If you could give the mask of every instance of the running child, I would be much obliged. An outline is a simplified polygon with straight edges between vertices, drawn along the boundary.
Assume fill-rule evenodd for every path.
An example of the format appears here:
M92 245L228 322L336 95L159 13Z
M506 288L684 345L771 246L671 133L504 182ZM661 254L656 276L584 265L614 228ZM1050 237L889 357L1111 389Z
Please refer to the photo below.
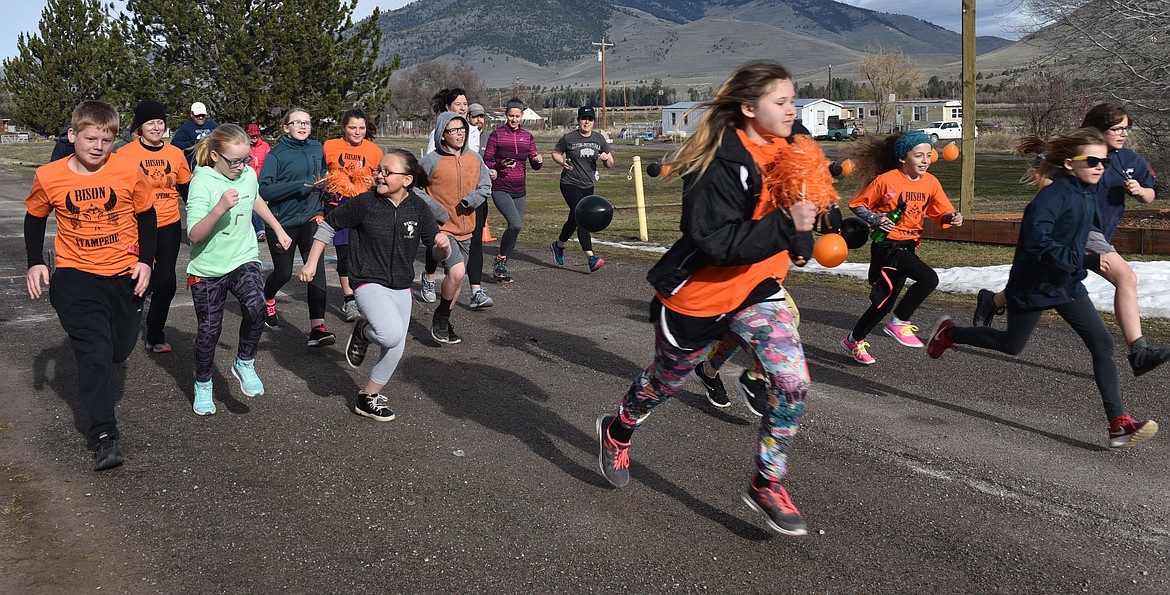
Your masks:
M256 213L273 231L276 244L285 250L291 246L292 240L263 200L259 200L256 172L249 165L252 160L248 135L236 124L218 126L192 149L197 165L191 184L187 207L191 255L187 271L187 286L191 293L198 325L194 347L195 371L193 410L198 416L215 414L212 375L215 353L221 333L227 294L231 293L239 301L242 315L237 352L231 371L245 395L254 397L264 394L264 387L255 370L255 355L263 330L266 311L258 246L252 231L251 216Z
M402 149L392 149L383 156L375 171L376 190L355 196L329 213L316 233L315 241L300 275L301 281L310 282L317 273L317 264L336 229L350 228L351 262L350 269L356 303L362 316L355 323L346 348L346 360L352 368L359 368L364 361L371 341L381 346L381 352L372 367L368 381L356 398L354 413L379 421L390 421L396 418L388 406L388 398L380 393L392 376L404 352L412 307L411 288L414 272L413 264L420 244L427 245L439 261L449 258L451 247L448 236L440 233L434 216L426 201L412 191L429 186L429 179L412 153Z

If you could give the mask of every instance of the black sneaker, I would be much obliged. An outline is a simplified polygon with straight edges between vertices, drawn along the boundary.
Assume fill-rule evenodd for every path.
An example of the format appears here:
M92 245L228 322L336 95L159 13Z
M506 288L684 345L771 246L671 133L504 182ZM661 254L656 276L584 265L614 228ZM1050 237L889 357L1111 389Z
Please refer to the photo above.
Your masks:
M107 433L103 433L97 439L97 443L94 454L95 463L94 468L95 471L101 471L121 466L124 462L125 458L120 449L119 439L111 436Z
M508 259L497 257L494 267L494 271L493 275L497 283L504 284L510 284L514 282L514 279L508 273L506 264Z
M610 415L602 415L597 418L596 425L599 441L599 467L606 480L616 487L621 488L629 483L629 460L628 451L631 443L620 443L611 438L608 432L608 427L616 420L616 416Z
M363 362L367 352L370 341L365 334L368 324L364 319L359 319L355 324L347 343L346 348L346 355L347 363L353 368L359 368Z
M693 374L700 383L704 387L707 398L712 405L719 408L725 408L730 406L730 402L724 385L718 374L714 377L709 378L702 372L704 364L700 364L693 369Z
M437 342L448 344L456 344L462 341L461 337L457 335L449 321L449 317L433 317L431 332L432 336Z
M307 344L310 347L320 347L332 345L336 342L336 338L334 334L328 331L323 324L314 327L310 332Z
M793 504L785 489L777 482L769 482L765 488L756 487L757 478L753 478L752 483L742 496L743 501L755 510L764 514L770 527L776 531L788 536L802 536L807 534L807 527L799 511Z
M1160 348L1147 346L1132 352L1127 356L1135 377L1138 377L1156 368L1170 359L1170 348Z
M737 388L744 402L752 413L759 417L763 417L771 408L767 380L753 377L747 369L743 371L737 381Z
M980 289L977 295L977 305L972 320L972 326L983 326L987 327L991 326L994 316L1002 312L998 311L996 307L994 298L996 294L990 290Z
M380 394L368 395L363 393L359 393L355 405L354 412L359 415L367 417L381 422L385 422L394 420L396 416L388 407L388 398Z

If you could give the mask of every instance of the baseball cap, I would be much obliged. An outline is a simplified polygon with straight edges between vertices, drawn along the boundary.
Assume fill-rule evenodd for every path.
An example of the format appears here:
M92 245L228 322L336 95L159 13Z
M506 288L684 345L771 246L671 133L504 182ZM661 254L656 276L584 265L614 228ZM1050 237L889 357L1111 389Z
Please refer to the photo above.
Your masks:
M250 123L246 129L246 133L250 136L257 136L261 135L261 130L256 123Z
M593 107L582 107L578 109L577 118L579 120L583 119L596 120L595 112Z
M207 115L207 109L203 102L195 102L191 105L190 112L193 115Z
M471 103L468 108L468 117L474 117L486 114L484 107L478 103Z

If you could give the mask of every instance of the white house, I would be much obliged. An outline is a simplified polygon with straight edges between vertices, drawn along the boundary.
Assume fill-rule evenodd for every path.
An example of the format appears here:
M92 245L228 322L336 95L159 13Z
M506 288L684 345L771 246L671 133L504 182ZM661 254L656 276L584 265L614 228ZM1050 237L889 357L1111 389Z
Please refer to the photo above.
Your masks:
M663 107L662 118L662 135L666 138L674 138L678 140L691 136L695 131L706 109L699 106L702 102L679 102L668 106Z
M836 101L820 98L804 98L795 100L795 105L797 109L797 118L810 132L814 138L828 135L828 123L831 116L839 120L842 116L842 105Z

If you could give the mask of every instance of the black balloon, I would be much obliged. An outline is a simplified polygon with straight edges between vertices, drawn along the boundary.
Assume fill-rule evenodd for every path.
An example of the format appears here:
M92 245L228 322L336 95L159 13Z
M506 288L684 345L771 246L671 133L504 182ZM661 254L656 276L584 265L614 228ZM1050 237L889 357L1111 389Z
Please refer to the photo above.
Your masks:
M592 233L600 232L608 227L613 217L613 208L610 202L602 196L596 195L588 195L580 200L574 210L574 217L579 226Z
M646 172L650 177L658 177L661 173L661 165L656 162L652 162L647 165Z
M829 171L833 177L837 177L841 176L843 172L841 164L837 162L831 162L829 166Z
M852 216L843 219L839 226L840 233L845 240L847 245L851 249L856 249L865 245L869 237L869 233L870 229L868 224L858 217Z
M839 227L843 217L838 205L832 205L828 210L818 215L814 231L822 234L835 233L839 233Z

